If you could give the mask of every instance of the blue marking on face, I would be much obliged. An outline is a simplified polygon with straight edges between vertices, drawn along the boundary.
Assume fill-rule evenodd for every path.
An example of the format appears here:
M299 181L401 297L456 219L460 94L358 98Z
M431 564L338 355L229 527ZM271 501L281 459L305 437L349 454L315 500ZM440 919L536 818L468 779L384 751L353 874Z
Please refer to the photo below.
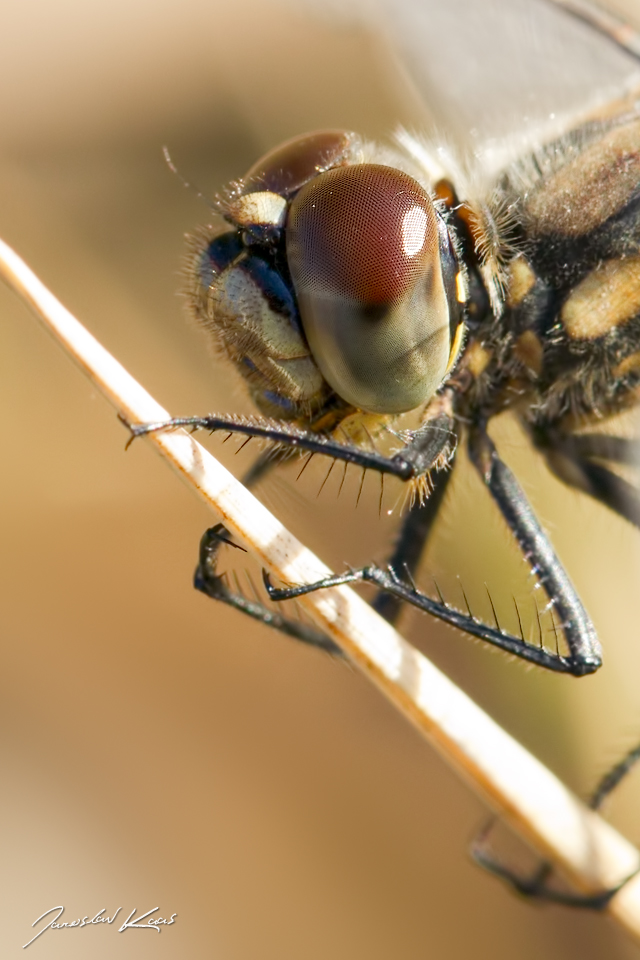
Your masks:
M272 308L281 316L287 318L296 331L304 336L295 298L290 287L283 278L280 272L259 256L250 256L243 263L243 267L262 292Z
M214 281L215 276L232 264L244 251L241 239L235 231L229 231L214 238L201 253L197 265L197 272L201 283L205 289L209 289Z
M271 404L280 407L285 413L294 414L297 412L297 405L291 400L272 391L264 391L263 394L264 398Z

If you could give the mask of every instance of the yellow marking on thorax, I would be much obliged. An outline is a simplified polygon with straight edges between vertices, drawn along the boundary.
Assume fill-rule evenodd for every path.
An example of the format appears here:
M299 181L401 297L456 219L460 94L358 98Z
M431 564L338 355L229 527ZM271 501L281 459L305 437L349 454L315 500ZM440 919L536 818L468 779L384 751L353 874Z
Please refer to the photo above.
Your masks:
M475 378L479 377L487 367L492 357L492 352L488 350L479 343L475 342L470 344L465 353L464 364L470 372Z
M612 128L540 184L525 204L525 215L535 223L535 231L539 234L558 234L564 236L578 237L595 229L625 206L635 192L640 176L640 118L636 115L629 122Z
M626 322L640 312L640 256L631 258L606 261L590 273L574 290L562 308L560 318L567 334L574 339L596 339Z
M371 447L371 439L383 432L386 426L396 418L392 415L369 413L357 411L343 418L333 431L334 437L339 440L347 440L358 446Z
M509 267L509 277L507 287L507 305L512 308L519 305L534 286L536 278L535 274L527 262L522 256L518 256L511 263Z
M309 425L313 433L332 433L345 416L345 411L342 409L331 409L312 419ZM308 424L306 418L299 421L298 425L303 428ZM348 408L352 411L354 408Z
M513 352L517 359L532 373L538 378L542 370L543 358L543 347L541 341L533 331L529 330L525 330L518 338L515 343L513 348Z
M450 355L445 373L445 375L448 374L459 356L466 330L465 323L460 323L457 327Z
M617 366L612 369L612 373L616 378L624 376L629 373L640 372L640 351L636 351L623 359Z

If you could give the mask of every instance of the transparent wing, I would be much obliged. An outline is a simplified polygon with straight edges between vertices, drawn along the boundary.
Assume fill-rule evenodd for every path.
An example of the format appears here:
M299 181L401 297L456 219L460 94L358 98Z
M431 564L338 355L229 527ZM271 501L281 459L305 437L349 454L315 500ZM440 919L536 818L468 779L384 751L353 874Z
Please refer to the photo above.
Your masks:
M618 96L622 89L640 85L640 63L607 36L551 0L427 0L348 0L339 7L330 0L324 4L333 13L362 20L381 34L398 71L420 99L431 126L458 145L468 147L511 136L522 137L529 131L547 127L553 133L566 117ZM617 3L617 15L638 21L639 11L633 2Z

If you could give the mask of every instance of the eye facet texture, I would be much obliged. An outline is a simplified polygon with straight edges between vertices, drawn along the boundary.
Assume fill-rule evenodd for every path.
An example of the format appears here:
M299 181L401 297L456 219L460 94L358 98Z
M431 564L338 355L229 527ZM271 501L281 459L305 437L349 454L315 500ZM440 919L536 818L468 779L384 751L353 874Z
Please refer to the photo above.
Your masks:
M292 201L287 226L287 258L299 304L303 326L313 354L327 382L346 401L369 412L397 413L413 409L431 397L445 375L449 353L449 312L441 273L437 216L428 194L412 177L396 169L376 164L358 164L329 170L310 181Z

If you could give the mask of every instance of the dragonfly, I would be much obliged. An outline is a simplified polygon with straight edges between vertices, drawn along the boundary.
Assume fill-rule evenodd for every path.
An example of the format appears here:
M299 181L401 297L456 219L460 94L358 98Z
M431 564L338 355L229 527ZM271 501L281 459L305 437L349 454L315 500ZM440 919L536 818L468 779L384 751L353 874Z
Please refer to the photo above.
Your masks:
M302 135L269 152L214 198L220 224L191 238L185 290L192 315L207 329L218 353L239 372L260 415L253 417L211 414L131 427L133 436L180 427L258 438L270 444L245 479L250 486L292 454L320 457L378 475L396 477L410 486L412 502L386 567L373 564L313 583L276 588L264 577L269 599L278 603L342 583L366 581L378 588L374 608L393 623L406 603L541 668L581 677L600 668L603 654L592 621L517 480L489 436L488 424L505 409L513 411L552 472L567 484L586 493L633 524L640 527L640 497L621 470L638 463L637 441L600 432L601 423L637 405L640 393L640 92L631 90L515 157L500 149L485 162L481 176L459 157L451 144L400 133L392 145L373 144L350 130L324 130ZM445 496L459 444L465 442L473 465L545 596L556 639L555 649L526 639L517 605L518 634L482 620L417 587L417 569ZM217 569L221 546L232 543L220 524L203 536L195 579L196 589L306 643L338 655L332 642L313 627L230 588ZM583 3L563 6L636 56L640 53L635 33ZM636 749L617 766L593 800L596 807L638 758ZM485 857L484 865L509 878L522 892L540 892L545 877L525 885ZM419 410L419 424L408 431L397 427L398 417ZM389 453L378 449L390 437L397 447Z

